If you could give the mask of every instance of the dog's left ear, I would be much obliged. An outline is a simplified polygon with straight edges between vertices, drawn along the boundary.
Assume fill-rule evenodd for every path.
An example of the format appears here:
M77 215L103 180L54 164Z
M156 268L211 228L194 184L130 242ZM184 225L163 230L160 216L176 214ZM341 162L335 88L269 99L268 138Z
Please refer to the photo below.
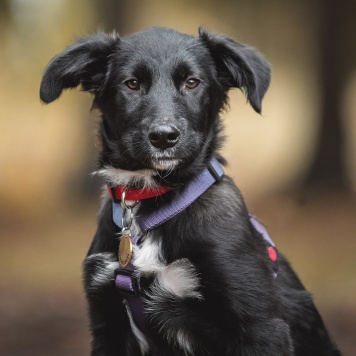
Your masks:
M110 57L117 47L120 40L117 34L109 35L100 33L85 38L81 38L61 53L54 57L47 67L43 76L40 88L40 97L43 102L50 103L59 97L64 89L71 88L81 85L83 90L88 91L95 94L99 94L105 86L109 67Z
M242 89L246 94L248 100L256 112L261 113L262 101L264 95L268 88L270 81L270 67L267 61L253 48L243 44L238 43L227 37L222 35L210 33L203 28L199 28L199 37L208 48L212 56L217 68L219 81L223 87L227 88L236 87Z

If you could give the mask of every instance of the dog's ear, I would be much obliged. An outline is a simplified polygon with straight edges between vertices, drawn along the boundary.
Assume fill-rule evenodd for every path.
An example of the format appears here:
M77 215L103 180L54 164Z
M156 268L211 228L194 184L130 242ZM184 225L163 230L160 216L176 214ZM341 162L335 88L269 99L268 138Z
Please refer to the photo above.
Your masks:
M64 89L73 88L81 84L83 90L97 94L104 88L109 68L110 55L112 54L120 40L117 34L108 35L103 33L99 34L77 40L74 44L70 46L51 60L46 69L43 76L40 88L40 97L43 102L50 103L59 97Z
M208 48L212 56L217 68L219 80L222 86L227 88L236 87L242 89L246 94L248 100L256 112L261 113L262 100L270 82L270 67L267 61L254 49L246 45L238 43L227 37L222 35L210 33L203 28L199 28L199 37Z

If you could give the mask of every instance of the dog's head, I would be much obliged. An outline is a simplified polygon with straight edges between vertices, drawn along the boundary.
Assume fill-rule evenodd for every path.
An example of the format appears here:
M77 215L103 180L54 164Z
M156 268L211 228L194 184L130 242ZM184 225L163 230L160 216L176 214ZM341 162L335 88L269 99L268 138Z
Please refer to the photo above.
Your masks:
M216 152L219 146L220 126L219 114L226 102L228 90L233 87L242 88L255 111L260 112L262 99L268 87L270 79L270 70L266 61L252 48L238 43L224 36L209 33L201 28L198 37L182 34L173 30L160 27L155 27L124 38L115 35L100 34L81 39L54 58L47 67L42 80L40 92L42 101L49 103L58 98L63 90L81 85L83 90L94 93L94 105L102 112L102 122L100 130L102 145L100 160L101 167L133 171L151 170L159 177L174 181L178 174L183 178L185 174L190 176L201 169Z

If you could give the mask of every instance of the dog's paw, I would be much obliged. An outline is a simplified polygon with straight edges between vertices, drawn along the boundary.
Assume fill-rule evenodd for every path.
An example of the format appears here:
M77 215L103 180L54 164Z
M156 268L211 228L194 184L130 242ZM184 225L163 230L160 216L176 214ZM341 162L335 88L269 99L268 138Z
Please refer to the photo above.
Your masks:
M191 298L202 299L202 295L199 290L200 282L198 272L192 263L188 259L184 258L175 261L161 269L157 272L152 291L158 293L169 294L181 298Z
M94 254L88 256L84 262L84 274L87 286L91 288L99 288L108 285L114 281L114 273L115 269L119 267L119 263L117 257L112 253L100 253Z
M159 331L170 344L179 349L181 355L194 355L195 341L190 332L182 324L182 318L185 318L191 312L190 307L186 302L187 297L202 301L203 297L200 291L200 283L199 274L196 268L188 259L184 258L175 261L160 269L156 274L152 285L147 293L144 301L146 310L149 316L149 320L161 331Z

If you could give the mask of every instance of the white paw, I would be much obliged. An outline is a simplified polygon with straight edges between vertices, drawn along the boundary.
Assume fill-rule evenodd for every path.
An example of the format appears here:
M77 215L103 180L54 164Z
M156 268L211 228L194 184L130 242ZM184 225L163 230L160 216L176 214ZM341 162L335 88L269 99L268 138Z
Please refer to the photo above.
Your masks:
M84 263L85 269L90 272L91 279L90 282L90 287L94 288L101 287L110 283L114 280L114 273L115 269L119 267L119 263L114 253L97 253L99 254L94 254L87 257Z

